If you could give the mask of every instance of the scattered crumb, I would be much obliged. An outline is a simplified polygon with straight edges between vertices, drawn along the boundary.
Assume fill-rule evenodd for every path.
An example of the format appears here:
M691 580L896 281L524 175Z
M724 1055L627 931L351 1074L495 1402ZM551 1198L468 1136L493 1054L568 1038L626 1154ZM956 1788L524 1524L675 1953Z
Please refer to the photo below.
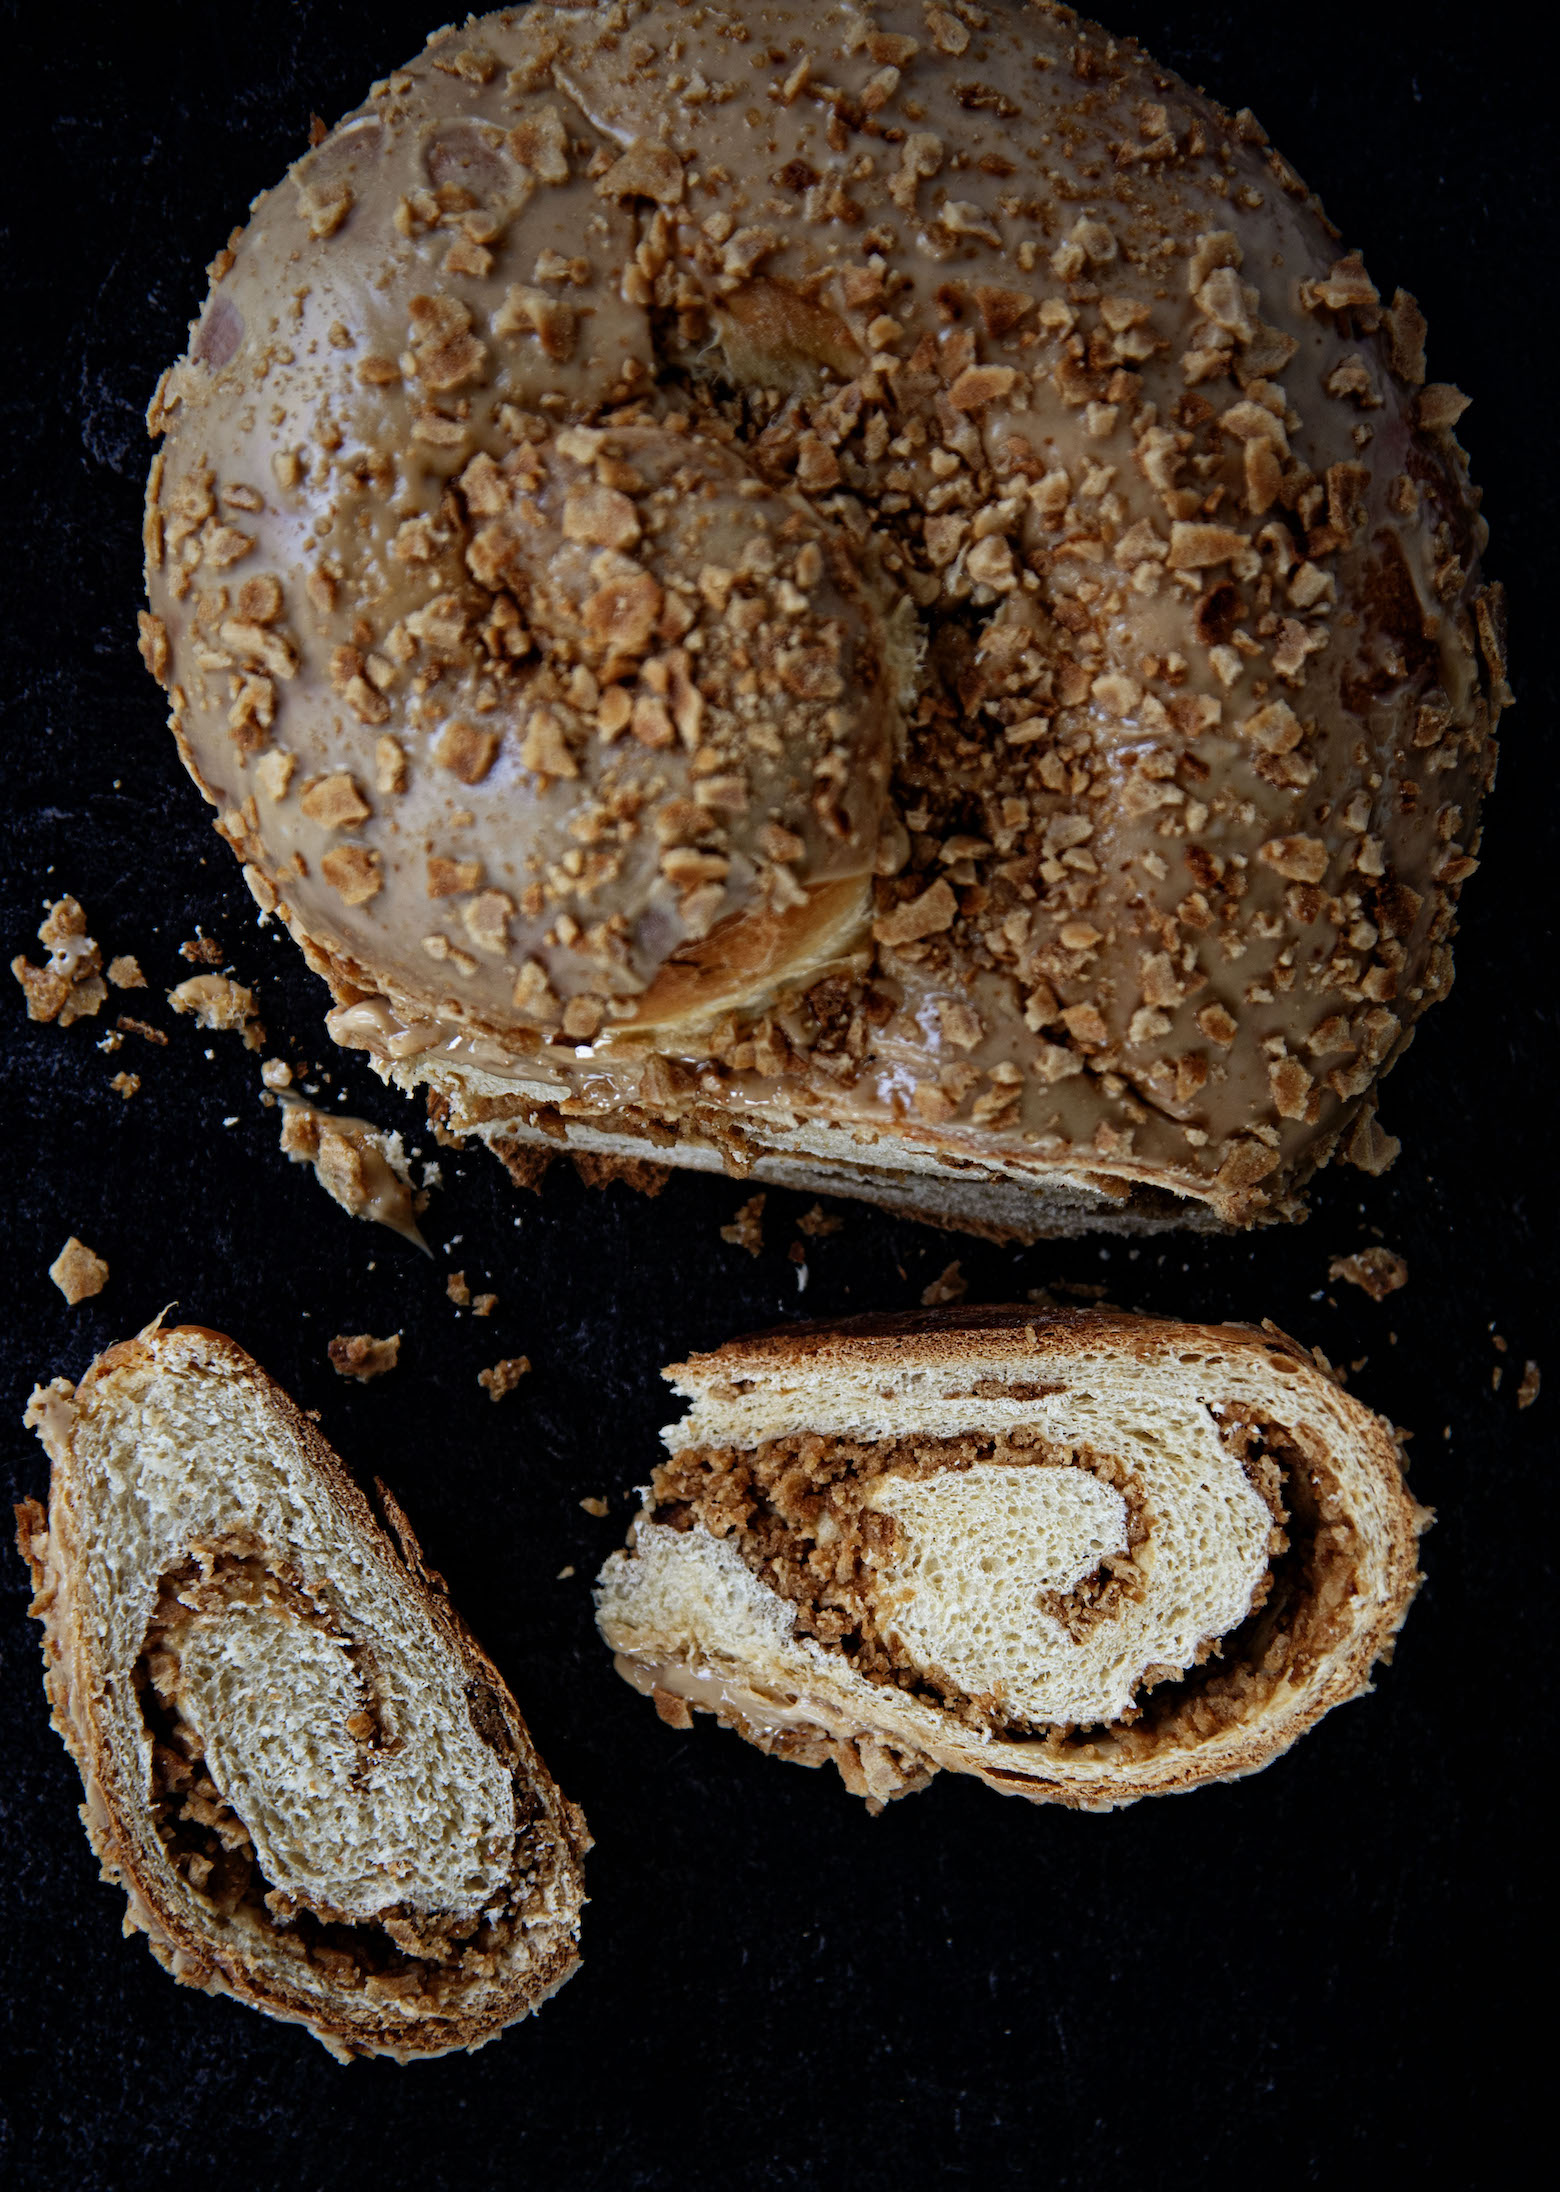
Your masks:
M572 1578L576 1572L574 1565L566 1565L557 1572L556 1580L564 1580Z
M223 949L216 941L197 931L196 939L183 941L179 947L179 956L188 962L220 967L224 957Z
M809 1237L823 1237L842 1231L845 1222L842 1217L829 1215L824 1212L820 1203L816 1203L796 1221L797 1229Z
M1541 1385L1541 1372L1537 1362L1529 1358L1526 1362L1516 1396L1518 1408L1524 1410L1532 1405L1539 1396Z
M214 1031L241 1031L246 1047L258 1050L265 1042L265 1030L257 1019L254 992L222 975L208 974L189 978L168 993L168 1000L178 1014L193 1014L199 1027ZM180 948L188 955L188 945Z
M111 959L107 969L107 977L110 984L119 989L129 989L144 988L148 986L136 958L132 955L124 954Z
M799 1266L805 1264L807 1255L806 1246L800 1241L793 1241L789 1246L787 1253L790 1261Z
M382 1339L364 1333L355 1335L338 1335L328 1343L328 1357L338 1374L364 1382L382 1375L396 1367L402 1338L398 1333Z
M290 1087L293 1079L293 1069L281 1058L271 1058L263 1061L261 1068L261 1079L266 1088L274 1091Z
M599 1496L583 1497L579 1502L581 1509L595 1518L604 1518L609 1512L609 1502L603 1497Z
M102 1292L109 1278L109 1264L77 1238L71 1235L49 1269L49 1275L71 1306Z
M488 1393L491 1400L497 1402L514 1390L524 1376L530 1372L531 1364L526 1356L502 1359L492 1367L479 1372L478 1382Z
M497 1305L499 1298L496 1292L486 1292L475 1295L472 1305L474 1316L490 1317Z
M348 1116L331 1116L296 1096L283 1096L281 1147L293 1162L312 1164L322 1187L352 1216L388 1226L431 1254L415 1222L425 1199L414 1193L400 1134L381 1132L368 1121Z
M168 1035L159 1028L127 1015L119 1015L115 1024L119 1030L137 1035L157 1046L166 1047L168 1043Z
M924 1288L921 1295L922 1305L929 1307L953 1302L963 1298L968 1290L968 1283L962 1275L960 1262L956 1260L947 1265L938 1277Z
M69 895L49 904L47 916L36 932L38 939L50 949L45 966L35 967L21 954L12 960L10 968L23 989L29 1019L67 1026L78 1018L95 1016L106 999L107 989L100 971L102 960L98 945L86 932L86 916L79 902Z
M1406 1259L1384 1247L1377 1246L1367 1248L1350 1256L1332 1258L1328 1268L1329 1279L1344 1280L1363 1289L1374 1300L1378 1301L1407 1284L1409 1274Z
M470 1305L472 1297L470 1288L463 1271L451 1271L446 1279L446 1293L451 1302L463 1307Z
M1499 1392L1503 1378L1503 1366L1498 1364L1492 1368L1491 1377L1491 1385L1492 1391Z
M755 1258L760 1254L763 1246L762 1220L767 1197L765 1193L760 1192L747 1200L737 1211L733 1223L720 1229L720 1236L724 1241L742 1248Z
M95 1046L100 1052L111 1055L122 1047L123 1038L118 1032L111 1030L102 1038L98 1040Z
M126 1101L141 1089L141 1080L138 1074L121 1071L112 1078L109 1086Z

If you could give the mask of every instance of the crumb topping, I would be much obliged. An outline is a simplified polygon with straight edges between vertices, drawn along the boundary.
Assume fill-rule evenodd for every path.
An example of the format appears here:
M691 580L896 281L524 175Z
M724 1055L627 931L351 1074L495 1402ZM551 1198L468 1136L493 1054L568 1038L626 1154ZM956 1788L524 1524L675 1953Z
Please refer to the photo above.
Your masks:
M292 1162L311 1165L323 1189L351 1216L385 1225L430 1253L415 1220L427 1202L427 1191L414 1189L400 1134L386 1133L361 1118L328 1114L296 1095L281 1091L282 1120L280 1146Z
M247 1049L260 1049L266 1041L265 1029L258 1019L254 993L234 980L218 974L205 974L189 978L168 992L168 1000L177 1014L192 1015L200 1028L215 1031L233 1031L241 1034Z
M67 896L51 903L36 936L48 949L49 957L42 967L35 966L22 954L11 960L11 971L24 990L28 1019L70 1026L76 1019L95 1016L107 998L100 948L86 930L87 916L77 899ZM113 965L134 968L135 962L118 960Z
M740 11L654 0L625 12L533 9L448 31L309 152L231 246L190 350L153 399L143 655L169 693L175 733L261 903L309 941L347 1010L378 995L391 1024L351 1035L395 1059L467 1036L586 1112L648 1101L686 1121L699 1106L858 1123L952 1158L1174 1187L1238 1222L1285 1208L1293 1182L1336 1149L1369 1167L1389 1160L1367 1102L1421 1009L1447 990L1456 893L1472 869L1506 687L1502 598L1478 572L1485 531L1454 433L1467 399L1427 377L1424 316L1406 291L1385 298L1249 115L1232 117L1061 6L779 10L765 44Z
M381 1339L364 1334L338 1335L328 1343L328 1358L338 1374L364 1383L385 1374L397 1366L402 1336L397 1334Z
M522 1356L502 1359L490 1367L479 1372L477 1382L487 1393L490 1400L497 1403L514 1391L532 1367L528 1357Z
M1346 1281L1363 1289L1373 1300L1380 1301L1407 1284L1410 1270L1404 1258L1383 1246L1373 1246L1348 1256L1331 1259L1328 1271L1329 1279Z

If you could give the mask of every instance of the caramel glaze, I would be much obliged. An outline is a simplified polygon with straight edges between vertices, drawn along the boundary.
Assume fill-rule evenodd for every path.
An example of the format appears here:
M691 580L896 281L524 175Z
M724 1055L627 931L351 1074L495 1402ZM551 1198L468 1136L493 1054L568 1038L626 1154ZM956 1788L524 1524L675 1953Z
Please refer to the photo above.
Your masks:
M1232 118L1125 43L1052 5L536 5L443 31L300 161L213 263L211 297L153 402L143 652L171 696L174 734L264 910L283 918L337 995L332 1028L403 1082L427 1081L456 1129L535 1139L539 1102L694 1159L710 1113L774 1148L803 1121L868 1167L907 1163L1077 1185L1235 1224L1297 1213L1296 1188L1338 1147L1379 1169L1374 1086L1450 979L1455 897L1474 860L1504 684L1498 592L1478 575L1485 530L1453 430L1465 400L1425 378L1424 322L1412 297L1383 298L1248 112Z

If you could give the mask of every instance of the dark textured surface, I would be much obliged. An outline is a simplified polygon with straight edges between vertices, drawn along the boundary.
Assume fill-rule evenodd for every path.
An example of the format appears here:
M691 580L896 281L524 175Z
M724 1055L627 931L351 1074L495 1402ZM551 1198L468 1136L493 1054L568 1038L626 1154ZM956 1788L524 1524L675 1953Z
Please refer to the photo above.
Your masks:
M339 2069L306 2037L175 1987L120 1925L76 1821L77 1779L46 1719L20 1563L0 1564L4 2054L0 2176L23 2186L138 2187L205 2165L226 2185L658 2188L956 2182L1079 2187L1405 2179L1489 2116L1508 2151L1540 2094L1541 2026L1518 2012L1520 1978L1546 1966L1533 1730L1547 1703L1555 1389L1518 1414L1520 1365L1548 1348L1553 1196L1552 784L1552 438L1536 393L1554 322L1540 279L1558 210L1540 103L1555 54L1516 40L1517 9L1320 4L1282 23L1259 11L1122 7L1113 22L1234 105L1250 103L1385 286L1411 287L1431 318L1431 370L1475 395L1465 430L1512 600L1518 698L1458 954L1459 983L1388 1090L1383 1115L1405 1152L1387 1178L1327 1177L1308 1225L1235 1242L996 1251L843 1205L844 1232L811 1244L806 1297L786 1256L803 1200L773 1192L756 1261L718 1238L745 1189L684 1174L654 1203L555 1171L541 1199L515 1194L485 1157L449 1158L427 1219L434 1261L343 1215L280 1153L251 1052L174 1020L161 993L190 971L176 949L201 923L260 994L273 1053L321 1065L350 1104L433 1149L408 1107L322 1037L323 991L252 907L177 760L133 648L146 399L204 290L203 267L253 194L430 27L408 0L4 9L14 107L5 244L7 517L0 829L4 956L30 948L45 896L79 894L107 951L137 952L152 987L67 1030L31 1026L5 977L7 1277L0 1444L10 1496L44 1491L45 1457L18 1422L33 1377L71 1372L164 1306L230 1331L308 1406L356 1469L389 1479L595 1832L582 1973L538 2020L472 2059ZM954 1255L980 1301L1056 1279L1106 1283L1115 1301L1193 1314L1269 1316L1356 1370L1353 1389L1415 1431L1413 1488L1439 1509L1423 1594L1381 1685L1258 1780L1097 1819L1035 1810L947 1778L873 1822L831 1776L771 1764L707 1721L678 1736L614 1676L590 1622L588 1579L616 1541L666 1415L661 1363L779 1317L908 1305ZM1326 1280L1328 1257L1380 1238L1409 1258L1409 1289L1380 1305ZM402 1367L373 1387L343 1385L324 1360L334 1332L400 1330ZM45 1268L72 1231L110 1260L107 1291L67 1310ZM95 1048L120 1006L170 1028L169 1047ZM537 1371L498 1408L476 1386L478 1368L523 1349ZM490 1322L455 1314L442 1283L452 1266L501 1295ZM1437 2064L1470 2030L1504 2052L1498 2080ZM107 1084L121 1067L144 1080L127 1104Z

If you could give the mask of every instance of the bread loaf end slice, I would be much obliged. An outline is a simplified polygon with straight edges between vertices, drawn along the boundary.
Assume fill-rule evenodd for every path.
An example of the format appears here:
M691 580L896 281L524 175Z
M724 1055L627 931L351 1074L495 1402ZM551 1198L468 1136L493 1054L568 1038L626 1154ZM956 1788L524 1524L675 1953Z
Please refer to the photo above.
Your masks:
M549 1997L576 1969L586 1823L549 1778L504 1679L459 1619L391 1495L378 1487L387 1530L314 1425L239 1346L219 1333L182 1326L111 1346L75 1386L60 1378L34 1392L27 1414L52 1459L49 1503L18 1507L18 1544L33 1573L53 1718L85 1782L84 1821L106 1878L125 1887L128 1920L177 1979L304 2026L341 2060L380 2054L404 2061L482 2045Z

